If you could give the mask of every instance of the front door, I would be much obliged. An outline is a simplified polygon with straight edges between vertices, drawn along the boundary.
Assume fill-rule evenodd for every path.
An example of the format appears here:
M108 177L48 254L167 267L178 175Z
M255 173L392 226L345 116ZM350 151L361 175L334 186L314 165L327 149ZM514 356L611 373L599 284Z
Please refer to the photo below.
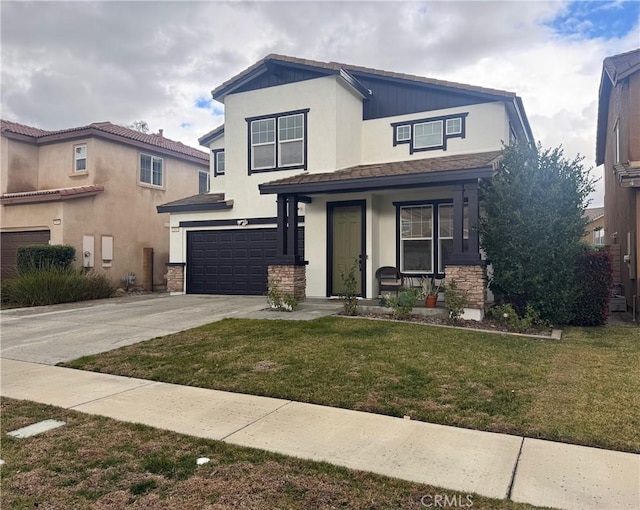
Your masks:
M365 237L364 233L365 201L356 202L341 202L328 204L329 237L328 242L329 249L328 272L328 295L340 295L345 291L341 274L348 272L351 266L355 264L356 270L356 294L363 297L365 293L364 279L366 258L365 253Z

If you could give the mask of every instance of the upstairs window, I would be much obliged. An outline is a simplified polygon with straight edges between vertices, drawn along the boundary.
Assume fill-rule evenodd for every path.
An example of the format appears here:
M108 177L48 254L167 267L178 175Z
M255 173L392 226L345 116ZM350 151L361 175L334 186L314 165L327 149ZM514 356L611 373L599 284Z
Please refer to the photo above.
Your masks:
M74 146L74 172L87 172L87 145L85 144Z
M213 150L214 160L214 176L225 175L225 154L224 150Z
M409 144L409 154L420 151L435 150L447 151L447 140L454 138L466 138L466 118L469 113L460 113L451 115L393 123L392 124L394 137L392 145Z
M596 246L601 247L605 245L604 236L605 238L605 233L603 228L598 228L593 231L593 244Z
M249 126L249 173L291 169L306 169L307 140L306 138L308 109L298 111L281 113L268 116L250 118L246 119Z
M140 154L140 183L162 188L163 184L163 159L161 158L146 154Z
M200 171L199 174L199 194L205 194L209 192L210 190L210 173L208 172Z

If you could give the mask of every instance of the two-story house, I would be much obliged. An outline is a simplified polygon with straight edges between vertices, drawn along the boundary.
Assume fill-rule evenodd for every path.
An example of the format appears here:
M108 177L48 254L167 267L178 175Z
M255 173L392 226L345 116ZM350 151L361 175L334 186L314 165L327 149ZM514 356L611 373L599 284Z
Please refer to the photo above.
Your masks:
M298 297L323 297L339 294L342 289L341 271L357 263L358 294L369 299L378 295L375 273L380 266L394 266L407 276L432 275L456 279L469 293L471 309L483 310L485 273L475 226L479 215L478 182L495 173L503 144L534 139L520 97L507 92L331 62L327 63L271 54L211 91L213 99L225 105L225 123L199 139L211 152L212 193L208 202L187 199L159 207L159 211L171 213L170 289L177 292L225 294L264 294L269 276Z
M186 195L208 191L209 154L165 138L162 133L146 134L106 122L57 131L47 131L3 120L1 124L1 154L0 165L1 187L1 242L2 278L8 278L15 266L17 248L21 245L38 243L67 244L76 248L77 265L105 271L117 286L125 275L135 274L134 286L150 289L164 288L169 249L168 230L168 215L158 215L155 206Z
M638 275L638 254L640 250L640 48L629 52L604 58L599 94L596 148L596 165L604 165L605 199L605 216L604 220L605 242L610 248L614 258L614 284L622 284L628 309L637 309L640 292L640 279Z

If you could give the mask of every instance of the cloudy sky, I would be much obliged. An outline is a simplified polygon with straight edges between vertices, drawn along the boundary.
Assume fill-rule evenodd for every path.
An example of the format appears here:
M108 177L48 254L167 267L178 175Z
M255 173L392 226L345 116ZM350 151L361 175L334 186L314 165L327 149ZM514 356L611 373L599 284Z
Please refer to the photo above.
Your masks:
M604 57L640 47L640 4L636 1L562 1L334 2L312 1L282 2L159 2L155 1L61 2L16 2L0 1L1 36L1 105L3 118L46 129L62 129L107 120L124 125L144 119L154 133L163 128L166 136L197 148L197 138L223 122L224 106L211 100L210 90L271 52L325 61L336 61L513 91L522 97L535 135L546 147L562 144L568 157L584 154L586 168L594 165L598 90ZM592 205L602 205L604 183L600 182Z

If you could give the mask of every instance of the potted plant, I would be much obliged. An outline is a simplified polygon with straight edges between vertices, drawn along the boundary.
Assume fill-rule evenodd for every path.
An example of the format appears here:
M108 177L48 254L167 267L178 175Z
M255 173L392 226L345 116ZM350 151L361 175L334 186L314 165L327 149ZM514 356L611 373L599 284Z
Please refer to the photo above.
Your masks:
M435 308L438 299L438 295L440 291L441 285L440 281L436 282L435 277L428 278L430 277L424 276L426 277L422 277L420 282L422 289L422 294L425 299L425 306L429 308Z

